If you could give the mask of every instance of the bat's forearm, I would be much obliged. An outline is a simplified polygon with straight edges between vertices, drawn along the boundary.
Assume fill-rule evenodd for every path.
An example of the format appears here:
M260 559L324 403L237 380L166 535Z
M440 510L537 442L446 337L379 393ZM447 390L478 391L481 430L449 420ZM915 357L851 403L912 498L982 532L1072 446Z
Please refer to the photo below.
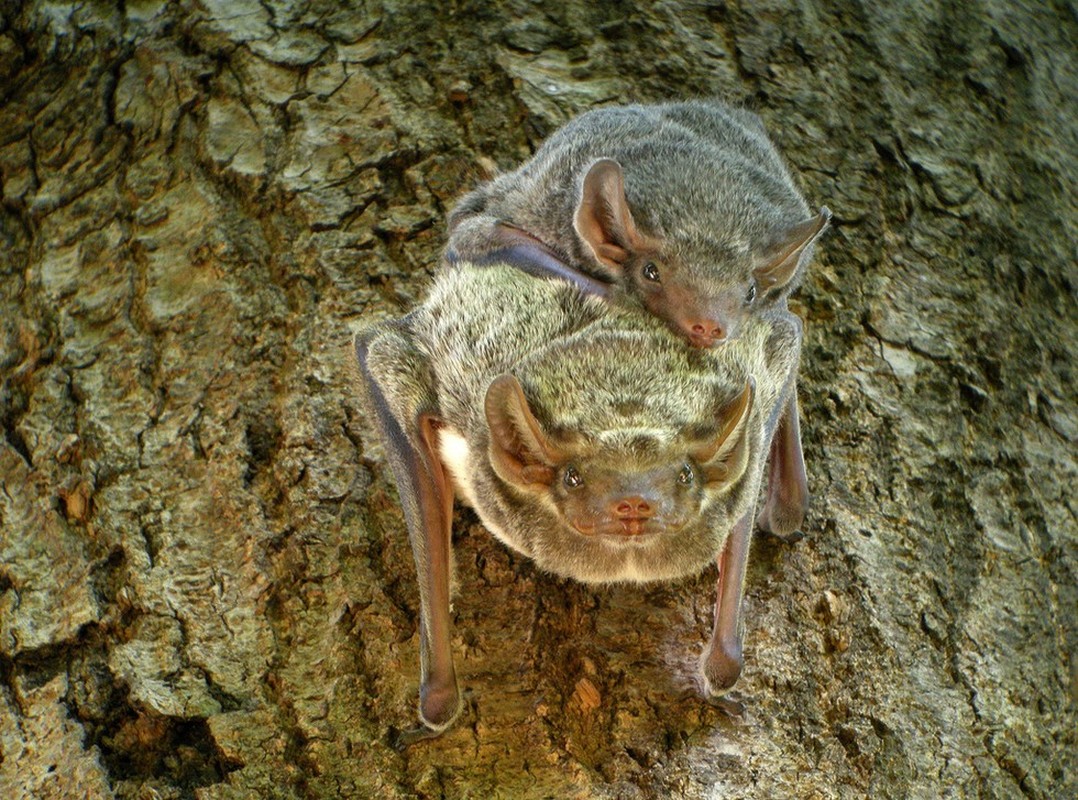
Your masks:
M491 248L481 253L458 252L452 249L446 252L446 260L451 265L465 262L477 266L501 264L510 266L535 277L544 278L555 278L568 281L585 293L608 299L612 289L611 285L595 278L572 265L566 258L526 231L503 223L492 225L488 243Z
M355 347L361 373L370 397L403 508L416 564L420 602L420 650L421 662L420 717L433 732L447 728L459 714L460 702L451 649L450 590L450 554L453 493L437 452L437 420L430 414L419 414L413 419L399 419L391 409L381 385L371 370L368 357L372 336L358 338Z

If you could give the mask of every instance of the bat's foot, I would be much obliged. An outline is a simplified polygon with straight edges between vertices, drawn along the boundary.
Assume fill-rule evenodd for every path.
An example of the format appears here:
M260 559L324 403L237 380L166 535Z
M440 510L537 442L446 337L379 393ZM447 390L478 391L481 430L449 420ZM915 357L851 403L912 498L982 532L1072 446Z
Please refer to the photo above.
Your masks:
M741 642L719 642L712 640L702 658L700 664L700 671L705 695L710 699L722 697L736 684L743 667Z

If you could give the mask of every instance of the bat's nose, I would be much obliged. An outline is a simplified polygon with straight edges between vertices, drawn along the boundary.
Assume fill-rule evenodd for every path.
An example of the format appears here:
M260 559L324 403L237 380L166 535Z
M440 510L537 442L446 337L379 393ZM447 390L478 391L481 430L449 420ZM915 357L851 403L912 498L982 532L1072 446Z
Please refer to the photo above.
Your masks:
M728 328L721 320L704 318L688 322L686 327L691 343L699 347L711 347L727 341Z
M655 515L655 505L640 494L616 499L611 505L620 527L620 533L624 536L636 536L644 533L646 524Z
M642 496L637 495L616 500L614 511L619 519L633 518L638 519L646 519L651 517L654 513L652 505Z

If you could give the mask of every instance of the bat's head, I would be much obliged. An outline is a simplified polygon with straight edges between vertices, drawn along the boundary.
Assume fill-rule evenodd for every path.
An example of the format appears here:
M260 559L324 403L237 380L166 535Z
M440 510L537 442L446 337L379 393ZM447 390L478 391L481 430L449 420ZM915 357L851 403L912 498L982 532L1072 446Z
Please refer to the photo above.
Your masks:
M828 225L832 213L826 208L809 218L775 224L761 242L747 243L708 242L704 220L686 220L682 227L695 233L685 241L646 235L638 229L626 199L624 178L620 165L612 159L598 159L586 171L574 219L575 231L598 266L649 310L696 347L720 346L738 335L746 318L778 296L793 282L811 256L812 245Z
M687 435L657 446L642 436L625 435L624 431L611 440L581 432L547 430L536 418L517 379L505 374L492 383L485 397L485 412L490 432L490 459L495 472L505 482L526 493L537 496L547 508L553 508L566 529L590 540L602 540L615 546L652 544L698 521L708 500L724 492L741 478L747 466L749 447L749 421L755 389L751 381L740 395L716 409L715 417L701 436Z

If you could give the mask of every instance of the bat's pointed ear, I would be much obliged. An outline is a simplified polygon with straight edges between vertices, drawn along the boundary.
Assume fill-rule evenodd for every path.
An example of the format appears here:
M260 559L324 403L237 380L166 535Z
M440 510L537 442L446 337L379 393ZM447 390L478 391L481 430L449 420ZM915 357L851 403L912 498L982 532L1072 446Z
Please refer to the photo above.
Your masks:
M637 230L627 203L622 168L618 162L608 158L602 158L591 164L583 179L574 219L574 229L590 250L596 261L615 277L620 277L626 261L641 244L641 238Z
M536 489L551 485L555 477L555 466L559 460L559 452L543 431L531 410L519 382L512 375L506 374L495 379L487 389L484 408L491 436L490 451L492 466L503 480L521 487Z
M802 265L807 262L811 255L812 245L827 228L832 216L830 211L825 205L817 215L793 224L777 233L773 239L757 257L758 264L752 272L763 291L784 286L792 279Z
M755 385L751 378L742 393L732 402L726 405L719 413L721 428L719 434L700 446L690 454L703 467L706 483L712 488L731 485L741 477L747 466L752 433L749 421L754 401Z

